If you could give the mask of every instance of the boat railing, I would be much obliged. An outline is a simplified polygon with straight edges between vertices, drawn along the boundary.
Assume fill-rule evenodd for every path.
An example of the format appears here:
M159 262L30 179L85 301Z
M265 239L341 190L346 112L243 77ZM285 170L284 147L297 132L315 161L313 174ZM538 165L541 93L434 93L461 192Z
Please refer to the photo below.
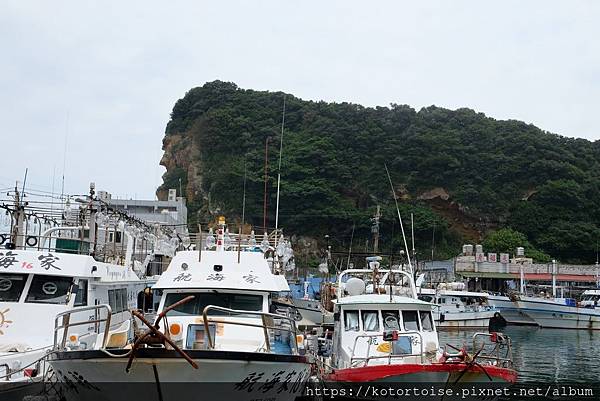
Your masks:
M345 296L343 289L344 280L348 277L364 277L369 284L373 284L373 293L377 292L377 288L384 288L387 292L389 286L396 287L400 286L405 288L404 295L416 299L418 298L416 286L413 278L410 272L398 269L348 269L341 272L338 277L337 288L337 297L340 299ZM390 280L395 280L392 284Z
M15 235L0 233L0 247L12 251L37 251L50 254L63 253L76 255L91 256L97 261L119 265L125 265L128 259L126 241L122 239L119 243L113 242L105 242L101 240L94 242L87 237L82 238L78 233L83 230L79 227L64 227L69 229L67 233L57 234L56 233L44 235L36 233L28 233ZM131 264L134 260L143 264L146 257L154 252L151 245L146 241L137 241L130 254ZM148 264L160 273L165 270L168 264L149 259ZM160 262L162 266L156 266Z
M273 346L270 331L276 332L281 331L289 334L291 349L292 353L296 355L299 353L296 338L296 323L294 319L290 317L272 313L241 310L237 310L211 305L204 307L203 314L204 330L208 341L207 345L209 349L215 349L216 343L217 332L215 331L214 339L210 329L210 325L222 324L225 325L232 325L261 328L264 336L265 346L266 352L270 353L273 352ZM253 322L237 321L222 319L209 316L209 311L217 311L229 314L229 316L236 315L247 317L257 317L261 319L261 325Z
M383 339L383 334L363 334L355 337L350 358L350 363L353 367L362 363L364 367L368 365L371 360L387 359L389 364L391 364L392 359L414 357L419 357L421 362L424 363L425 357L422 333L418 331L398 332L398 339L405 337L409 337L411 348L411 353L394 353L393 342L398 340L388 341ZM371 345L378 345L377 338L381 338L383 342L389 343L389 352L385 355L370 355ZM368 339L366 356L355 356L358 343L358 341L363 338ZM412 346L417 344L417 341L419 346L419 353L412 352ZM414 336L418 337L416 340Z
M473 335L472 344L473 352L479 352L476 358L484 360L493 365L503 367L511 368L513 364L512 355L512 343L510 337L498 332L487 333L483 332L478 332Z
M66 349L66 343L69 336L69 329L73 327L94 325L94 331L99 333L101 324L104 324L102 343L100 346L96 345L96 348L105 348L108 340L111 326L112 308L107 304L99 304L101 305L86 306L74 308L64 312L59 313L55 318L53 348L55 350L62 350ZM95 318L72 322L71 320L72 314L78 313L87 311L94 311L94 317ZM106 317L102 318L100 313L103 309L106 311ZM58 339L60 330L62 330L62 335L60 339Z
M3 377L4 377L5 381L9 381L11 377L12 373L10 366L9 367L8 363L3 363L5 364L0 364L0 369L4 368L5 369L5 373Z

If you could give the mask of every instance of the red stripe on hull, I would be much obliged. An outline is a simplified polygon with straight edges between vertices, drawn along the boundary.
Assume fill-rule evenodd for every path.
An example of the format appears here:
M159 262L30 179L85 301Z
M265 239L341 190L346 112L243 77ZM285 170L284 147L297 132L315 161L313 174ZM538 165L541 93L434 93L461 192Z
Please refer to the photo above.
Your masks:
M363 382L375 381L396 376L400 376L418 373L438 373L459 374L465 369L467 365L463 363L451 363L441 364L440 363L423 365L419 364L376 365L372 366L351 368L336 370L326 377L326 381ZM491 378L510 383L514 383L517 378L517 372L511 369L482 365ZM486 382L489 380L483 371L478 366L472 366L468 371L469 374L478 373L482 375Z

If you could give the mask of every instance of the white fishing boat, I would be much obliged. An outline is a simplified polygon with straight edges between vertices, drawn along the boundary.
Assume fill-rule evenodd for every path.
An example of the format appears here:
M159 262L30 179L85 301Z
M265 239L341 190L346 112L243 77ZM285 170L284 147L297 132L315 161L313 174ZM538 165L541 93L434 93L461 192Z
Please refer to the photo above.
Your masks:
M339 290L335 305L335 323L332 356L324 362L331 367L324 380L339 382L389 382L422 383L488 382L495 381L513 383L516 379L516 373L512 368L510 357L510 340L499 334L476 333L474 337L474 347L481 350L471 360L465 348L455 353L449 353L439 347L436 325L432 315L432 304L419 299L411 274L402 270L380 270L377 261L369 261L370 269L353 269L344 271L340 274L338 286ZM497 354L490 355L502 347L507 353L501 357ZM482 352L484 342L491 347L492 353Z
M62 224L41 230L44 219L39 210L30 210L21 203L17 190L15 205L1 205L10 215L14 223L11 232L2 235L5 249L0 250L0 349L0 399L21 400L24 396L38 393L48 369L46 358L58 336L68 343L86 347L86 342L78 336L84 332L93 332L95 337L106 331L106 343L118 344L132 336L130 307L148 310L153 307L149 289L157 280L143 275L144 264L134 262L136 233L130 233L129 228L134 226L141 231L144 226L122 213L114 213L93 199L93 194L76 210L77 222L64 217ZM69 311L78 308L76 318L87 321L87 325L74 327L67 338L62 330L54 330L56 315ZM106 326L91 305L107 304L112 325ZM105 234L107 223L113 221L115 225L110 230L113 241L101 242L97 239ZM40 226L34 236L28 229L33 215ZM115 232L122 238L122 243L114 244ZM36 203L30 199L29 203L32 207Z
M311 365L308 358L300 354L298 343L304 339L296 337L296 326L293 317L271 313L276 309L271 300L274 294L289 289L274 246L258 248L240 237L230 236L225 229L223 220L215 239L211 234L203 242L200 238L198 250L178 252L153 289L162 293L156 323L148 323L148 332L126 347L112 347L102 339L94 342L86 349L73 348L67 343L58 341L49 361L64 385L65 400L104 400L159 399L165 401L197 400L200 393L209 394L211 399L258 399L291 400L300 394L310 375Z
M419 288L418 293L419 299L435 304L433 311L433 315L437 325L440 328L469 329L488 328L491 319L498 311L488 303L488 293L467 291L466 292L464 283L444 283L439 285L437 289Z
M540 296L526 296L518 295L515 301L520 310L527 314L542 328L580 329L587 330L600 330L600 308L595 305L587 304L579 304L574 298L552 297L545 298Z
M545 328L577 329L586 330L600 330L600 308L597 307L595 298L597 294L596 290L589 290L583 293L583 297L588 299L583 303L579 303L573 298L564 296L570 289L556 284L557 263L553 259L552 266L552 282L551 286L539 286L542 290L538 291L534 296L525 295L527 288L524 281L522 269L521 272L521 293L513 296L514 302L520 310L535 321L540 327Z
M312 326L333 325L333 314L324 308L321 299L315 299L313 294L312 298L309 291L310 281L304 281L303 285L304 289L304 293L302 297L292 297L291 301L297 311L300 315L301 319L298 323L299 326L303 326L310 327Z

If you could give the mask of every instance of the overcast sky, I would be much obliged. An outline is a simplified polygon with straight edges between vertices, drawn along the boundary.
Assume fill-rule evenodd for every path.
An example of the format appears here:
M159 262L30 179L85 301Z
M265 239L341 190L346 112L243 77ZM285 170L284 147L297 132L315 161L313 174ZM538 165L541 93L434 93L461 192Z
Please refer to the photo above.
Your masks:
M29 168L28 183L34 188L59 192L65 165L65 193L85 193L90 181L120 197L151 199L165 169L159 166L163 133L174 103L191 88L216 79L234 82L243 88L289 92L304 99L354 102L369 106L399 103L419 108L433 104L454 109L465 106L499 119L520 119L564 136L600 139L600 2L596 1L427 1L183 1L0 1L0 113L2 148L0 159L0 190L13 184Z

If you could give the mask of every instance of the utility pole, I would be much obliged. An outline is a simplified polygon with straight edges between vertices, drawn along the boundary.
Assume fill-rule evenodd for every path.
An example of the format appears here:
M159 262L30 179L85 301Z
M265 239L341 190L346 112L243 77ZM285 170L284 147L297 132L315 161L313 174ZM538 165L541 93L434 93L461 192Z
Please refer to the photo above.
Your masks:
M375 215L371 220L373 223L371 229L372 235L373 233L374 239L373 251L376 255L378 253L379 235L379 220L381 216L380 211L380 207L378 204L377 207Z

